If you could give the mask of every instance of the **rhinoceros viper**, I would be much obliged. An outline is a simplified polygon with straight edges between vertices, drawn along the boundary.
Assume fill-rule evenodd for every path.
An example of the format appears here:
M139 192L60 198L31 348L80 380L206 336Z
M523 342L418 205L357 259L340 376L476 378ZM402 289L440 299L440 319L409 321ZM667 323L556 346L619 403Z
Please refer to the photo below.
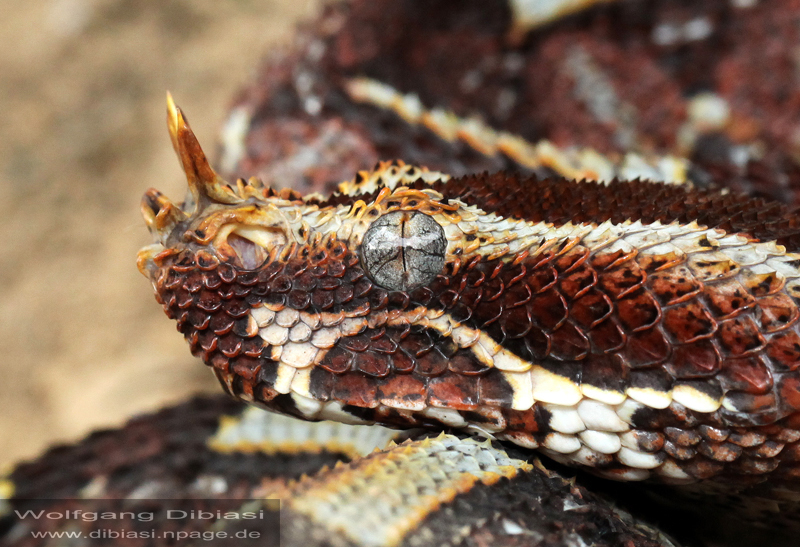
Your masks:
M606 478L755 492L783 517L761 522L771 527L787 523L800 467L800 265L798 221L785 206L687 182L686 162L676 157L627 157L618 163L585 151L565 151L547 142L532 143L481 121L423 107L417 98L369 77L345 78L339 89L352 101L387 110L406 122L490 157L500 154L529 169L547 168L555 174L548 177L507 172L454 175L397 161L383 162L339 185L330 197L271 187L254 178L228 183L212 169L180 109L168 98L168 129L190 186L186 201L177 206L153 189L143 199L143 213L156 242L139 253L139 268L152 282L159 302L228 393L243 401L298 418L452 432L412 439L360 459L348 434L374 446L392 436L379 430L326 429L325 442L275 441L270 448L264 431L295 427L249 411L222 424L206 444L218 453L317 454L307 471L314 472L324 453L345 455L354 461L296 482L263 488L267 497L280 497L290 515L284 530L289 544L373 545L474 544L670 544L667 538L601 502L530 458L530 450ZM563 494L549 534L525 527L541 492L530 485L533 476ZM673 183L620 180L637 160ZM601 525L564 517L574 508L596 512ZM476 437L506 441L505 448Z

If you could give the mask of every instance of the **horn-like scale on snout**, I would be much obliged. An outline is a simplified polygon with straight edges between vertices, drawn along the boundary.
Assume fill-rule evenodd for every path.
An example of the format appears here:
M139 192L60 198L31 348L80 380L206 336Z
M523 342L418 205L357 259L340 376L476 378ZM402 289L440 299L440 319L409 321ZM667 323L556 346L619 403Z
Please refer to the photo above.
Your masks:
M168 96L168 127L190 189L186 201L178 207L152 189L144 196L143 213L156 242L139 253L139 268L151 279L158 299L198 355L212 368L226 390L242 400L306 419L454 429L476 432L544 451L558 460L621 480L653 479L679 483L721 476L755 482L781 476L787 484L800 476L800 221L780 206L716 191L638 181L603 184L502 174L455 178L398 162L384 163L347 181L329 198L273 189L255 180L226 183L212 169L183 115Z
M265 191L260 180L253 178L248 181L238 180L234 188L230 186L212 168L181 109L176 106L170 93L167 93L167 123L171 141L187 180L188 192L186 200L178 207L156 189L150 188L144 195L141 208L146 224L157 240L156 244L143 249L139 254L138 264L141 271L147 275L146 270L153 266L152 259L160 252L170 245L170 237L189 238L185 233L192 221L203 217L208 206L223 205L233 205L242 203L249 197L270 195L270 190Z
M216 173L210 165L199 143L181 110L175 104L169 92L167 98L167 119L170 136L174 149L182 165L192 197L199 211L211 202L230 204L240 203L243 199L236 195Z

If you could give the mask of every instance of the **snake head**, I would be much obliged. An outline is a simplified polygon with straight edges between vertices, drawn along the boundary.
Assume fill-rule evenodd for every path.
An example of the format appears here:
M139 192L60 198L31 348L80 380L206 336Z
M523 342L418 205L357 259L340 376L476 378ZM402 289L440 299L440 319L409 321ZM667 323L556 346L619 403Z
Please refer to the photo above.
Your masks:
M155 190L147 191L141 209L156 242L139 252L139 268L152 282L158 300L190 343L191 351L211 367L226 390L239 399L307 419L332 419L353 423L376 422L399 427L455 427L496 433L506 431L511 412L520 427L535 428L534 398L563 405L577 404L582 395L573 381L532 365L531 351L548 352L548 336L532 331L531 305L541 310L558 303L547 290L553 281L541 277L538 297L523 279L531 265L570 251L584 229L565 228L554 237L551 224L488 213L463 201L476 187L467 181L445 198L450 176L398 162L385 162L342 183L331 198L274 189L254 179L228 184L210 166L184 116L168 96L168 125L173 144L187 178L188 192L185 202L176 206ZM508 434L526 446L537 446L532 431L516 431ZM564 359L578 351L570 341L556 349Z
M326 199L318 195L301 196L290 189L275 190L254 179L230 184L215 174L181 110L167 96L167 122L172 142L188 181L186 201L176 206L155 189L148 190L142 201L142 213L155 241L138 254L138 268L151 280L158 300L189 341L192 351L210 365L226 390L241 399L310 419L333 417L347 421L377 420L405 426L419 421L410 414L426 412L433 378L466 372L462 378L489 371L492 354L470 350L482 336L477 329L461 328L454 333L450 316L427 305L433 298L447 298L449 279L443 272L456 272L468 262L481 259L477 250L494 248L496 257L509 255L509 227L480 224L464 204L447 200L431 186L449 180L449 176L397 162L385 163L341 184L337 193ZM439 397L477 408L477 397L447 387ZM379 406L393 416L380 418L369 414ZM496 390L513 394L506 383L498 376ZM476 270L470 275L480 282L489 274ZM483 344L498 351L499 345L484 336ZM471 313L461 305L458 313L464 318ZM478 390L475 378L466 389Z
M600 184L554 179L522 178L504 173L455 178L398 162L384 163L343 183L330 198L270 188L255 180L226 183L210 166L181 111L168 98L168 127L189 186L185 201L177 206L153 189L146 193L141 208L156 242L139 252L139 268L148 276L165 311L229 393L242 400L305 419L478 430L529 448L541 448L564 463L597 468L612 479L639 480L654 476L676 483L717 475L741 450L710 439L703 460L684 461L682 452L670 448L658 424L673 424L699 439L712 428L719 439L776 423L775 442L790 430L800 438L800 322L797 229L780 208L720 192L642 182ZM657 210L649 205L654 192L665 205Z

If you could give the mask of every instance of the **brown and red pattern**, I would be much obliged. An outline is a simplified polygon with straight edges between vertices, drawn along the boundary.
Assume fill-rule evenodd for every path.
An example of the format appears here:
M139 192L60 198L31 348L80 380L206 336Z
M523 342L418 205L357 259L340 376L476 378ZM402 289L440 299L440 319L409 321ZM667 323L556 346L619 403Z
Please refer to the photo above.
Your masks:
M424 126L407 123L394 111L356 102L346 91L349 78L367 76L419 97L427 108L445 108L464 117L478 114L494 127L565 146L591 146L613 158L630 151L691 155L690 180L702 186L712 181L796 204L797 162L795 60L787 43L797 42L796 2L715 2L609 2L524 37L514 18L512 2L466 2L453 9L443 2L357 2L333 4L293 52L266 70L260 82L245 93L235 112L245 114L242 155L223 149L223 172L238 175L262 174L287 186L323 186L379 159L398 157L457 174L520 167L512 156L481 154L481 143L444 140ZM251 313L264 307L366 315L391 309L421 316L413 306L423 306L485 333L513 354L566 381L561 386L591 388L595 398L639 390L662 397L685 387L695 404L726 397L722 408L697 410L675 401L664 407L641 405L625 416L634 428L624 434L624 447L653 457L645 463L677 462L690 479L736 475L739 483L769 481L750 490L793 489L800 457L797 310L795 286L777 272L752 269L739 260L697 258L718 248L718 237L698 241L694 256L621 251L598 254L575 238L534 256L519 254L513 260L473 255L451 264L427 291L399 297L372 284L352 252L340 245L330 261L301 245L267 257L248 241L233 242L217 256L204 251L208 230L189 236L188 251L159 255L158 293L197 354L213 365L229 392L308 418L292 397L274 390L281 366L273 344L264 343ZM308 374L308 396L342 402L348 415L395 425L478 426L526 445L548 445L564 428L565 405L537 404L526 410L513 409L520 391L503 368L492 367L433 326L365 323L333 342ZM480 175L433 183L440 193L505 217L555 222L696 222L743 235L754 242L776 240L791 252L797 251L797 216L779 205L718 192L644 183L600 185L545 179L548 169L538 168L541 179ZM154 192L146 205L158 230L171 232L170 246L182 247L186 218ZM723 124L706 129L690 118L694 100L707 92L726 102L732 113ZM450 513L478 518L497 508L495 496L518 500L521 480L491 491L481 490L471 513L458 506ZM237 203L236 191L214 186L215 195L195 194L186 208ZM625 475L612 455L595 451L577 462ZM508 521L493 522L477 532L478 541L494 542ZM303 537L313 529L302 520L295 543L326 542L330 536ZM257 197L299 201L299 194L257 189ZM555 501L554 527L561 527L571 502ZM784 272L798 269L792 259L783 263ZM202 166L190 178L214 173ZM348 194L326 203L350 203ZM418 406L451 413L421 413ZM537 190L520 200L522 188ZM609 410L592 399L599 414Z
M417 94L426 108L443 108L463 117L478 116L493 127L535 141L545 138L562 147L591 147L613 157L633 151L676 154L691 158L689 179L700 185L715 183L797 206L800 177L796 121L800 118L800 96L796 84L797 62L791 46L798 42L797 1L763 0L756 2L707 1L702 3L670 0L605 2L524 35L515 23L515 1L460 2L457 10L445 2L357 1L327 5L323 16L298 36L295 49L266 63L257 81L240 94L234 112L247 112L240 154L224 143L223 174L230 179L255 175L298 189L322 189L325 183L349 178L355 168L394 158L457 175L505 169L526 171L526 167L504 155L484 156L463 142L447 142L425 127L409 124L394 112L354 102L344 90L346 79L364 76L387 84L401 92ZM703 120L693 121L694 99L708 94L721 98L729 112L723 123L706 127ZM298 160L311 152L319 161L309 165Z
M276 536L276 517L253 520L214 520L165 518L168 510L218 512L273 511L280 496L280 543L284 545L358 545L335 522L296 508L288 500L325 501L321 496L312 497L308 492L319 486L342 494L341 511L358 490L364 468L392 470L398 459L410 460L409 455L441 442L436 438L390 447L392 462L377 452L350 465L352 454L332 450L334 443L291 448L265 436L262 447L244 444L221 449L209 440L230 424L255 425L252 414L228 396L203 397L135 419L116 430L100 431L71 446L55 447L35 460L18 466L9 476L17 490L8 503L13 510L0 514L0 541L16 547L53 546L60 534L69 545L81 538L97 545L143 546L243 544L231 537L239 530L260 533L256 545ZM431 493L452 499L448 504L433 503L431 507L406 506L412 519L387 519L386 525L410 527L408 545L441 545L463 533L466 517L471 536L494 544L523 545L535 533L541 547L562 547L579 537L588 545L614 547L622 543L639 547L670 547L675 545L653 527L637 521L605 499L543 467L515 460L520 468L494 480L463 480L458 491L449 492L440 477L432 480L420 471L402 474L409 493L418 487L421 495L431 499ZM44 511L54 514L72 513L75 518L17 519L17 513ZM458 450L476 449L476 443L462 445L450 439L451 448L443 454L458 456ZM505 452L485 446L485 452L518 459L520 451ZM508 521L523 524L526 534L509 533ZM276 427L272 417L262 412L265 427ZM582 510L563 513L563 504L574 504ZM382 483L373 476L369 487L381 489ZM493 518L483 518L490 508L498 512ZM297 423L296 430L318 425ZM230 533L227 538L210 530Z
M226 188L207 163L182 114L170 102L170 128L196 203L178 209L153 192L144 199L145 215L161 245L143 250L139 265L152 279L159 299L195 352L211 366L230 394L303 418L322 419L326 403L334 403L358 419L401 427L438 426L483 428L528 447L537 447L619 478L646 478L657 467L670 479L703 479L723 474L764 480L768 474L796 476L800 418L797 258L780 248L759 243L777 238L790 245L797 236L796 224L781 206L725 193L681 187L655 186L671 203L659 212L641 202L653 183L638 182L617 196L618 183L606 185L499 175L435 180L381 181L373 193L337 194L328 202L242 183ZM484 251L501 232L458 231L443 271L429 284L410 291L388 290L376 284L362 266L357 239L317 230L303 220L297 230L269 223L270 212L282 206L298 219L332 215L352 233L387 211L408 207L446 216L454 227L471 214L487 223L516 218L522 232L538 223L553 233L514 250ZM583 406L586 435L577 439L552 413ZM558 235L557 231L589 220L594 233L604 221L616 221L620 235ZM664 438L664 428L715 433L693 444ZM651 223L650 234L618 248L612 245L638 222ZM325 343L304 346L320 326L335 328L347 318L349 324ZM270 239L249 240L227 227L270 226ZM276 332L263 332L255 309L283 315ZM463 343L464 331L487 337L499 349L487 357L484 343ZM765 435L757 446L742 446L727 437L747 434L751 429ZM563 391L543 395L538 383L559 382ZM687 217L706 223L711 230L681 224ZM659 253L647 248L673 239L675 244ZM582 216L592 211L616 211L591 220ZM293 377L303 369L307 382L298 388ZM311 318L295 333L301 313ZM447 320L449 327L435 326L436 317ZM396 166L382 165L380 171L397 172ZM616 433L629 433L625 447ZM282 347L291 339L295 349Z

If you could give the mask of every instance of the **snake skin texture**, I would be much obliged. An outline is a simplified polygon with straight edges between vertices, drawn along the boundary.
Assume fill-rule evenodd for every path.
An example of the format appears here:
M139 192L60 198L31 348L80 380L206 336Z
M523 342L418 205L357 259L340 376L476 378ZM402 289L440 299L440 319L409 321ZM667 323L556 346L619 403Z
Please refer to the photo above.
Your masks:
M791 55L774 41L798 39L795 3L636 1L516 2L353 2L329 4L320 19L299 32L294 48L269 62L261 78L238 99L225 126L218 168L213 170L180 109L168 98L168 129L190 186L185 202L176 205L154 189L147 192L141 208L156 243L141 250L138 262L165 311L229 394L247 403L306 420L299 422L213 399L183 405L16 468L9 480L20 500L57 487L58 494L121 498L172 493L190 497L281 498L284 545L674 545L676 541L642 521L654 522L687 545L795 545L800 531L800 222L796 215L798 178L796 134L790 131L800 105L786 75ZM558 463L616 482L578 475ZM412 431L401 435L369 424Z
M12 509L23 512L40 508L39 498L50 499L49 511L75 510L74 499L85 499L79 507L99 513L123 510L130 512L145 511L160 515L171 499L182 499L180 510L237 510L245 499L285 499L281 508L281 545L482 545L486 544L559 546L578 545L668 547L675 545L657 530L636 520L604 499L543 466L526 453L449 435L403 442L378 452L396 433L381 428L298 421L238 404L228 396L204 397L134 420L121 429L97 432L75 446L55 448L35 462L18 466L9 477L17 487ZM4 545L76 545L75 539L52 540L32 539L30 532L52 531L44 521L22 525L6 516L0 521ZM204 532L208 523L189 522L187 526L161 519L144 523L144 530ZM175 545L175 540L159 535L151 538L108 541L91 540L81 544L146 545ZM391 486L396 499L373 512L368 505L374 502L373 490ZM88 535L108 527L101 520L75 522L70 530ZM130 520L122 523L128 530L141 530ZM188 540L181 545L205 545L209 542ZM232 532L239 523L232 521L225 526ZM266 500L264 510L276 509Z
M503 174L460 179L402 164L387 164L346 184L329 200L264 189L255 180L227 187L208 165L182 113L169 102L170 131L190 182L191 202L178 208L154 190L145 197L143 213L159 242L139 254L140 269L151 278L159 300L189 341L193 352L211 366L226 389L236 397L303 418L378 423L406 428L432 425L487 432L527 448L541 448L557 460L589 467L606 476L623 480L659 479L681 483L721 476L754 482L795 479L800 451L800 358L796 296L800 296L799 255L789 252L796 230L781 208L734 195L675 187L659 213L641 206L642 194L658 194L661 184L636 182L627 195L616 184L547 180L520 180ZM444 233L443 261L429 283L412 289L379 285L364 242L372 226L395 213L426 215ZM722 229L743 210L753 215L762 233L760 239L742 222L734 233ZM614 223L611 214L580 222L599 209L612 211L625 222ZM704 225L679 222L685 216L697 218L701 208ZM409 224L407 237L413 239L418 225Z

